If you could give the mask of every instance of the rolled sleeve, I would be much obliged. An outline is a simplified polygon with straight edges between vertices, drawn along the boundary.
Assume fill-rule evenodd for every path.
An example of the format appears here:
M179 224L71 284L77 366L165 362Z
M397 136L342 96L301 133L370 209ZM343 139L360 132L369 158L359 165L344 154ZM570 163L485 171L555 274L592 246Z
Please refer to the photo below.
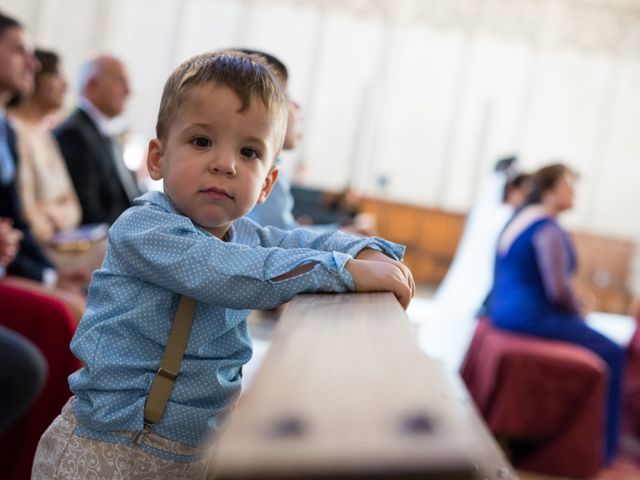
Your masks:
M397 261L401 261L403 258L406 250L405 246L398 244L376 237L362 239L364 240L349 249L348 253L354 257L363 250L367 248L373 249L378 251Z

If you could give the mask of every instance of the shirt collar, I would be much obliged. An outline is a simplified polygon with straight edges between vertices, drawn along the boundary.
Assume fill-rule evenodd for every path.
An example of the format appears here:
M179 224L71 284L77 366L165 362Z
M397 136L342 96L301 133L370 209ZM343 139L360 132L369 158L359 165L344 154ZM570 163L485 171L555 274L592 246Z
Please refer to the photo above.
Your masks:
M167 211L171 213L180 213L177 209L173 203L165 193L158 191L150 191L134 199L134 204L137 205L152 204L158 206Z
M122 117L116 117L110 118L103 114L90 100L83 96L80 96L78 103L80 108L88 115L97 127L99 131L103 136L110 137L118 135L124 132L125 128Z
M168 212L177 214L187 218L179 211L171 200L164 192L156 191L150 191L134 199L134 205L152 204L157 206ZM233 242L235 238L235 231L233 223L225 236L225 240L229 242ZM210 236L215 236L198 226L189 219L198 230Z

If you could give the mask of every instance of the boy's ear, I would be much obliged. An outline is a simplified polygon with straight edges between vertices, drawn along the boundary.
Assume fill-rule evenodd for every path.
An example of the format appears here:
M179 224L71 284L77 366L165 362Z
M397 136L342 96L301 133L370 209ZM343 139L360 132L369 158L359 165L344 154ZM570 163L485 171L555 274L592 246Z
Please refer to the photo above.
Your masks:
M259 204L264 203L271 191L276 182L279 175L279 167L274 164L269 171L266 177L259 197L257 203Z
M147 156L147 167L150 177L154 180L158 180L162 179L162 175L161 164L163 156L163 146L161 140L157 139L153 139L149 142Z

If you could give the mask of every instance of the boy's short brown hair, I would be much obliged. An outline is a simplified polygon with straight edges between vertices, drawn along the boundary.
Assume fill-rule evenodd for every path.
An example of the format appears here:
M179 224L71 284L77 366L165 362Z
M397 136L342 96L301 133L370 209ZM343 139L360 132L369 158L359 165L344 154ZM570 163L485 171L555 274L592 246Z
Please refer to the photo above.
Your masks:
M252 99L257 98L263 103L276 125L275 136L277 154L281 150L285 135L288 112L288 104L285 96L274 73L260 56L247 54L237 51L226 50L198 55L184 62L171 74L164 87L156 127L156 135L161 140L166 138L170 124L182 102L186 91L191 87L211 83L231 88L239 97L242 105L239 112L246 112Z

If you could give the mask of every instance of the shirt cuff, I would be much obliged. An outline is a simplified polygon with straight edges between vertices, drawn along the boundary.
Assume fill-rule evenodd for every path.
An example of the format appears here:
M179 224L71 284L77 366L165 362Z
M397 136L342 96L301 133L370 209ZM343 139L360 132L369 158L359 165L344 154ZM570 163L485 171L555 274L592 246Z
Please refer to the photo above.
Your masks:
M363 241L358 243L349 250L349 254L354 257L359 253L366 248L377 250L395 260L401 261L404 256L406 248L404 245L394 243L378 237L363 238Z
M335 284L330 290L338 292L347 290L348 291L355 291L355 285L352 277L350 273L346 268L346 263L353 258L351 255L334 251L329 254L329 258L325 261L322 264L328 272L337 277L339 284ZM328 279L318 279L320 283L326 283Z

